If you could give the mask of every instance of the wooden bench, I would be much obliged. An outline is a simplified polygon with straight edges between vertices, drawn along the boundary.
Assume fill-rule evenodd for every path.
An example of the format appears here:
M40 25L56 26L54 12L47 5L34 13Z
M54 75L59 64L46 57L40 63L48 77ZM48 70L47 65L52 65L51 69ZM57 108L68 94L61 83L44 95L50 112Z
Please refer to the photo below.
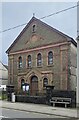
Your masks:
M53 104L54 107L56 103L59 104L65 104L65 107L66 109L67 105L71 103L71 98L67 98L59 97L53 97L50 99L50 103L54 103Z

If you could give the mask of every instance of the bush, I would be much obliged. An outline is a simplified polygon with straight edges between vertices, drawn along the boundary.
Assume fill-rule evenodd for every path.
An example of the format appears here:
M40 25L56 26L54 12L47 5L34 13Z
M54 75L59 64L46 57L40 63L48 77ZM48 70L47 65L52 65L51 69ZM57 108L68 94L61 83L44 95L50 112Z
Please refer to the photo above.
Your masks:
M1 91L3 92L0 92L0 100L2 100L7 99L7 95L5 91Z

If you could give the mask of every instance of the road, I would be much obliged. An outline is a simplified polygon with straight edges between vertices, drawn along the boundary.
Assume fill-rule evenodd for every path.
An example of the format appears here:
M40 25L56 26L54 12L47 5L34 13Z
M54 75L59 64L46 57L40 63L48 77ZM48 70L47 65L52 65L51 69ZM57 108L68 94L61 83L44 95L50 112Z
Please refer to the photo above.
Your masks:
M19 110L13 110L13 109L5 109L5 108L2 108L2 115L1 118L4 118L2 120L19 120L19 118L21 118L20 120L22 120L22 118L28 118L28 120L31 120L29 118L32 118L32 120L33 120L33 118L43 118L41 120L44 119L45 120L46 118L52 118L52 120L72 120L73 119L65 118L65 117L61 117L62 116L48 115L48 114L34 113L35 112L19 111ZM7 119L5 119L6 117ZM39 120L37 119L37 120ZM11 118L11 119L10 118ZM44 118L45 118L45 119ZM73 120L74 120L74 119Z

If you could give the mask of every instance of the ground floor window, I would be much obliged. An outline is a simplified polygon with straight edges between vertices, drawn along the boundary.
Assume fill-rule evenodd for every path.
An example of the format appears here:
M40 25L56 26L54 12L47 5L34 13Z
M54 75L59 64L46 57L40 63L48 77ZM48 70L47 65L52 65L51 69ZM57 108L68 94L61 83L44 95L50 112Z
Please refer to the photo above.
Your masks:
M45 86L48 85L48 80L49 79L45 78L43 80L43 87L47 87Z
M23 89L23 86L25 82L23 78L21 81L21 89Z

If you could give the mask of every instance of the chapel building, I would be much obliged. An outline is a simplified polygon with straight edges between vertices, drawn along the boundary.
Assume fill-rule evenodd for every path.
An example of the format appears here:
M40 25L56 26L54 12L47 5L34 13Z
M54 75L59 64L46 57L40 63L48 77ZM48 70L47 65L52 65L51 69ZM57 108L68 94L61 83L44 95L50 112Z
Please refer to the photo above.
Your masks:
M45 91L46 85L53 85L55 90L76 90L76 69L77 65L76 61L77 55L77 44L74 39L68 36L54 28L50 26L38 19L34 17L32 17L32 18L25 27L13 43L6 52L8 55L8 76L9 76L8 80L8 84L10 85L14 85L16 89L18 92L22 90L22 85L25 83L29 84L30 94L31 95L36 95L36 93L44 93Z

